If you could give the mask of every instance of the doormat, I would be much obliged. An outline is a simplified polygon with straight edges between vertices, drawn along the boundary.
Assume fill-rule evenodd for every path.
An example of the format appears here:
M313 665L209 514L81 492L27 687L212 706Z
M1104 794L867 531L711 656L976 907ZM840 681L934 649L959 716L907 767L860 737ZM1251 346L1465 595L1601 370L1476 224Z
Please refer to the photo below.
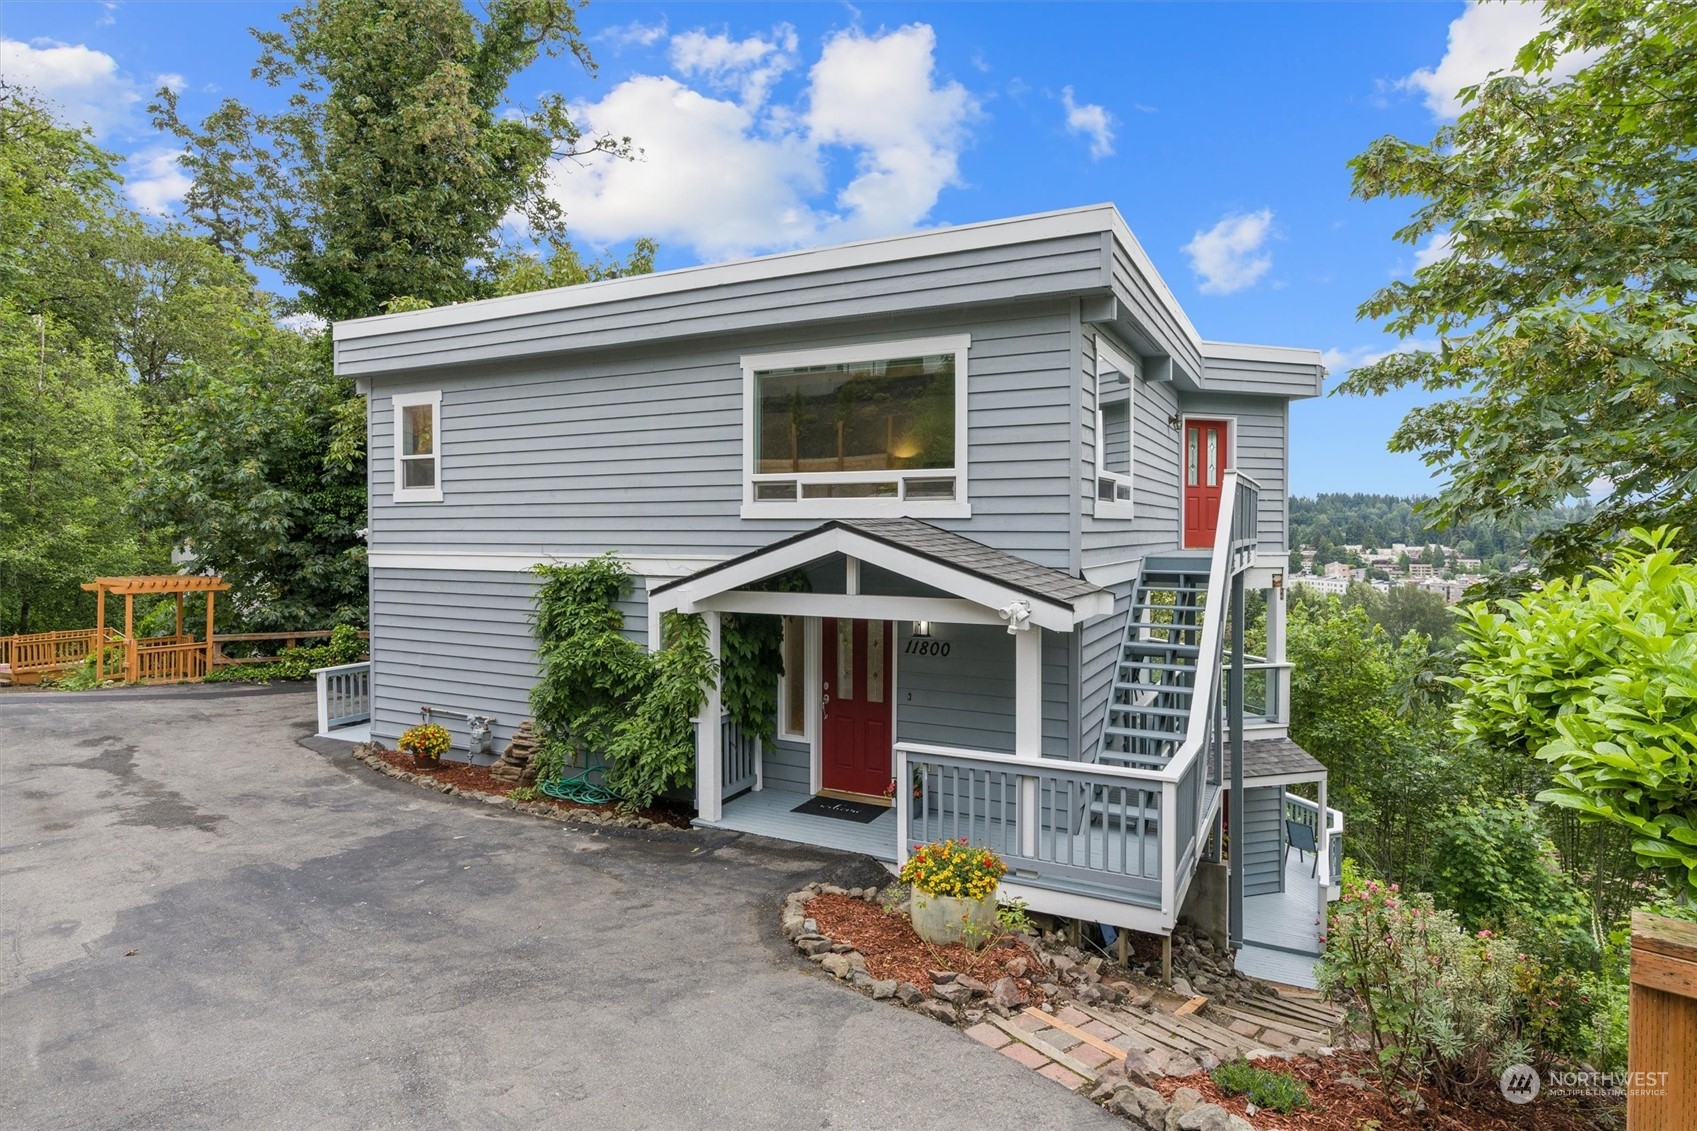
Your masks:
M795 807L792 812L812 816L817 816L863 823L871 823L881 815L890 812L890 807L826 796L815 796Z

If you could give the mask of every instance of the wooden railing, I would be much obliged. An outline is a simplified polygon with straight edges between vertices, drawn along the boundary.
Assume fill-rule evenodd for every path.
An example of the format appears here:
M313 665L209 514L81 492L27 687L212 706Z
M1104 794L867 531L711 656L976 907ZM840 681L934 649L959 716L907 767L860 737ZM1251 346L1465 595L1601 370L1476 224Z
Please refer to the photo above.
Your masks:
M70 671L85 662L93 650L96 634L92 628L17 635L0 638L0 663L9 665L12 678L20 682L30 682L45 675L54 675ZM121 644L123 637L109 629L106 635L108 644ZM123 668L119 663L117 675L121 677Z
M133 682L149 683L194 681L205 677L207 649L204 643L165 638L167 643L158 643L153 640L133 640L129 642L130 656L130 677Z
M312 675L316 678L318 731L321 736L336 728L355 725L371 718L371 665L368 661L313 669Z
M1697 1072L1693 1071L1692 1050L1697 1049L1697 924L1636 912L1632 916L1626 1123L1629 1131L1688 1131L1697 1125Z
M273 644L279 645L278 652L299 647L306 643L329 639L332 629L252 633L220 633L214 635L214 666L220 667L238 664L275 662L284 658L281 654L259 654L232 656L227 654L226 648L232 644L239 648ZM361 640L369 640L369 632L361 630L358 634Z

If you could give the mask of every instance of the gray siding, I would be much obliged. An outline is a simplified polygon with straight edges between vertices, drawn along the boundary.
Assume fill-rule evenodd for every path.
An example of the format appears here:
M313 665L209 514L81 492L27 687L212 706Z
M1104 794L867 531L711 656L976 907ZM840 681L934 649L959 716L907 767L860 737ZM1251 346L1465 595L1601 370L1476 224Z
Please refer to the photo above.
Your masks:
M970 520L935 520L992 545L1062 569L1068 566L1070 517L1067 510L1072 373L1070 304L1056 303L1037 307L1003 308L943 319L912 317L832 329L831 334L771 333L691 347L678 346L375 381L370 401L371 545L372 551L447 550L590 554L612 549L630 555L731 556L818 524L819 519L741 520L743 449L742 354L827 344L868 343L934 333L970 332L969 399ZM441 457L442 503L393 503L393 392L429 389L442 390Z
M344 375L361 376L558 353L603 350L637 342L650 344L711 334L766 331L779 326L899 315L916 310L1106 292L1101 234L1083 234L914 258L590 303L531 313L503 314L515 304L489 303L486 318L446 326L409 328L403 317L383 334L337 340L336 367Z
M1224 357L1211 351L1211 344L1205 344L1205 384L1208 392L1227 394L1276 395L1296 398L1318 396L1321 390L1323 367L1315 360L1232 357L1230 347L1223 349Z
M1240 839L1245 895L1250 896L1281 892L1283 888L1283 811L1282 790L1276 787L1246 789L1244 797L1244 830Z
M374 569L371 573L373 688L373 737L392 744L404 729L420 721L420 706L495 716L497 749L509 741L518 724L531 714L527 698L537 676L537 658L531 623L537 579L523 572ZM621 605L627 635L640 643L646 640L646 603L640 590ZM464 750L467 739L465 722L441 718L453 734L455 749Z
M1183 318L1175 312L1176 305L1164 283L1141 269L1129 250L1114 241L1111 267L1113 290L1116 298L1125 306L1120 318L1129 318L1157 352L1171 357L1179 368L1194 381L1201 378L1204 364L1200 350Z
M1139 560L1147 554L1179 547L1179 436L1168 422L1177 411L1177 399L1172 383L1135 380L1132 442L1133 518L1096 518L1095 380L1086 378L1080 393L1083 399L1084 452L1077 500L1084 514L1081 538L1084 570ZM1094 372L1094 333L1085 334L1083 373Z
M1281 398L1203 394L1186 396L1181 402L1183 413L1194 416L1234 417L1236 421L1236 466L1261 484L1258 521L1260 544L1263 553L1280 556L1288 552L1286 540L1288 525L1288 401Z
M911 623L899 622L896 637L897 695L897 739L1012 754L1015 742L1014 638L998 626L934 624L932 640L951 644L949 655L908 655L904 650L911 635ZM1043 754L1056 757L1071 757L1070 722L1072 684L1067 637L1045 632L1043 652Z
M806 794L810 787L810 749L807 743L796 740L779 738L771 744L767 744L764 751L764 786L768 789Z

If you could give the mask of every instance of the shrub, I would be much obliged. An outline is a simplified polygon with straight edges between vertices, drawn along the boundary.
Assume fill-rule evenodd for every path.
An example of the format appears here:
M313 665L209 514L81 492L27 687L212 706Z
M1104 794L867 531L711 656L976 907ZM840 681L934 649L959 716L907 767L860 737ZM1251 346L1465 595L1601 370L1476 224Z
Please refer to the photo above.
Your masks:
M1353 1021L1365 1029L1376 1055L1382 1081L1388 1089L1400 1078L1429 1081L1447 1092L1478 1083L1508 1064L1531 1059L1531 1049L1516 1033L1517 978L1522 976L1520 956L1512 941L1485 929L1472 936L1462 931L1454 913L1436 910L1427 894L1402 894L1396 886L1371 881L1347 891L1331 917L1319 977L1321 988L1344 1000Z
M398 749L415 757L435 761L451 747L451 736L447 729L439 724L429 723L411 727L401 735L398 741Z
M310 678L313 669L357 662L367 658L369 649L367 642L360 637L358 628L348 625L338 625L332 629L328 642L318 645L285 649L277 660L260 663L236 664L216 669L205 676L206 682L232 682L265 683L275 680L304 680Z
M899 878L919 891L934 896L980 900L993 896L1006 869L1004 862L993 850L971 847L965 839L939 841L917 847L903 866Z
M1223 1062L1209 1074L1211 1078L1225 1093L1244 1096L1255 1105L1287 1114L1308 1105L1307 1087L1304 1082L1289 1075L1254 1066L1243 1060Z

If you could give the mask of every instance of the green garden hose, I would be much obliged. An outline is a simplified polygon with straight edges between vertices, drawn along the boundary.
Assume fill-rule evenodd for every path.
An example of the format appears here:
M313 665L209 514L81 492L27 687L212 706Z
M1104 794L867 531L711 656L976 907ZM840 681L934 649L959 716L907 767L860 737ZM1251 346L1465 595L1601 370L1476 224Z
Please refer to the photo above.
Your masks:
M585 805L598 805L623 800L620 796L603 785L601 779L606 767L601 765L592 765L572 776L552 779L539 783L540 790L548 796Z

